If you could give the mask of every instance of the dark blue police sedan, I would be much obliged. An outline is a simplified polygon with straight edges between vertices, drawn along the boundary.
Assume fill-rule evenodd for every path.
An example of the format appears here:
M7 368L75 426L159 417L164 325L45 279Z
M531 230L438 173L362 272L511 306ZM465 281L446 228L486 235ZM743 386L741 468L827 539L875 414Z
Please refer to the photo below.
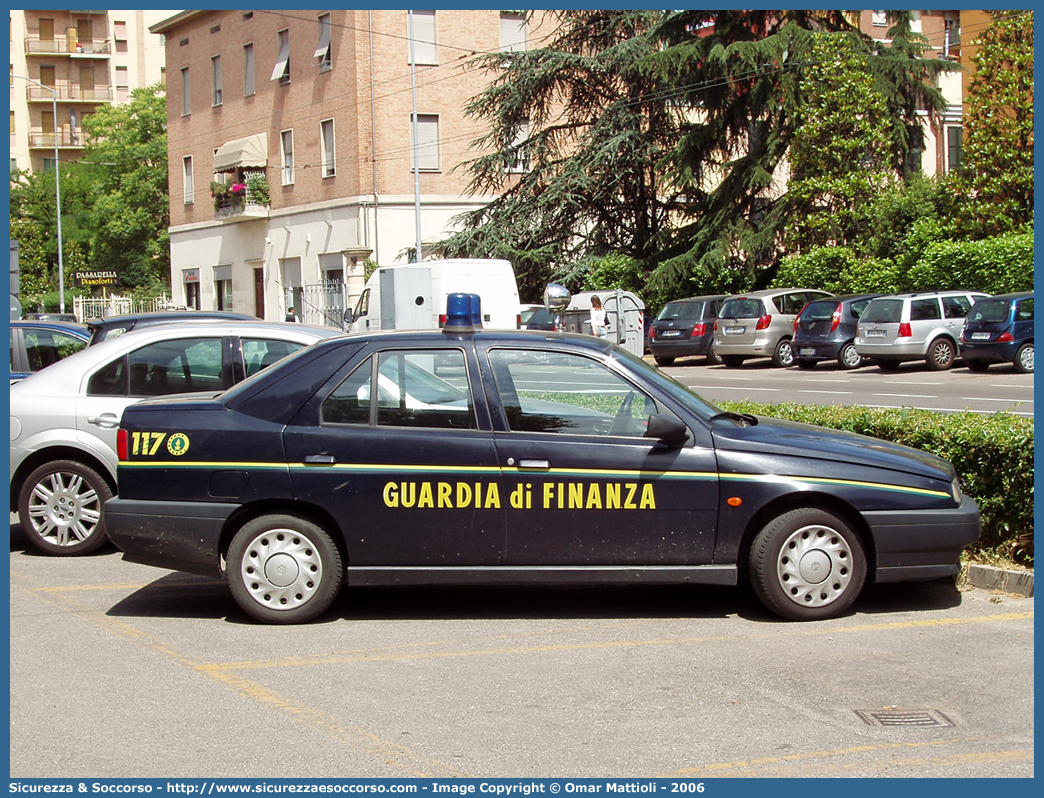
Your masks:
M327 609L345 581L350 585L696 583L731 585L747 579L766 608L789 619L830 618L848 610L867 581L923 580L958 574L959 554L980 535L979 508L962 494L952 465L930 454L853 434L721 411L646 363L600 338L562 333L482 331L450 324L443 331L374 333L333 338L314 344L224 393L147 400L125 409L119 434L119 496L105 504L105 529L129 561L225 578L239 606L256 619L271 623L302 623Z

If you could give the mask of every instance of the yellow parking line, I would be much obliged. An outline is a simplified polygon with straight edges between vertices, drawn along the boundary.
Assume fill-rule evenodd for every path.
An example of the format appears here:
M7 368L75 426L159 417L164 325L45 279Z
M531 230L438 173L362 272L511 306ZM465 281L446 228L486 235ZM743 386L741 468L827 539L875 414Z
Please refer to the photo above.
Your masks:
M24 577L11 573L12 585L16 589L39 598L117 637L141 648L161 654L175 664L195 672L214 682L276 710L287 714L307 726L319 729L343 744L378 758L388 765L399 768L414 777L470 777L466 773L438 760L419 754L406 747L356 726L343 726L330 715L221 668L215 668L177 650L174 646L127 623L107 616L103 613L51 589L28 585Z

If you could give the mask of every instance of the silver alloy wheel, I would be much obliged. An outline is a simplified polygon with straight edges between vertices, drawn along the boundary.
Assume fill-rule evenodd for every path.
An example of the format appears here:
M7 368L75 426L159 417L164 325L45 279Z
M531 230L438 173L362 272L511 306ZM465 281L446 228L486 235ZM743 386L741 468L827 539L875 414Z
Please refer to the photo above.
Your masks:
M274 611L295 609L305 604L315 595L323 581L323 566L317 546L300 532L285 528L273 528L259 533L248 544L239 566L242 582L249 596L261 606Z
M842 366L846 368L853 369L859 367L862 362L862 357L857 351L853 343L849 342L842 347L839 359Z
M778 342L773 360L775 364L781 367L788 367L794 364L795 358L795 353L790 339L783 339Z
M1034 349L1033 344L1024 344L1019 350L1017 354L1017 365L1020 371L1031 374L1034 370Z
M928 364L932 368L936 370L943 370L947 369L952 365L955 355L953 344L948 339L942 338L932 344L930 348Z
M852 553L844 537L835 530L823 525L815 524L799 528L788 537L780 550L776 566L777 577L785 595L794 603L803 607L821 607L831 604L844 594L852 578Z
M101 522L102 499L91 484L83 475L70 471L58 470L46 475L32 486L28 502L28 520L33 532L44 541L58 547L70 547L82 543L98 530Z

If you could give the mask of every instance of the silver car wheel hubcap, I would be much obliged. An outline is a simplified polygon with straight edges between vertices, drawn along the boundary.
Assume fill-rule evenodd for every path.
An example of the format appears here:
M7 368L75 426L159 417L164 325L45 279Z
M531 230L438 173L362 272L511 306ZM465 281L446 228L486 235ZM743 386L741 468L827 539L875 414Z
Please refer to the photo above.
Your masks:
M861 357L856 350L855 347L850 345L851 346L846 347L842 354L845 364L852 367L859 365Z
M1027 371L1032 371L1034 367L1034 347L1028 347L1023 350L1020 360L1023 366Z
M935 346L934 355L934 359L937 364L941 365L945 365L951 361L952 357L950 347L945 344L939 344Z
M240 567L243 582L250 596L262 606L276 610L289 610L303 605L313 597L322 581L322 563L317 549L309 539L297 532L287 529L268 530L256 536L247 547Z
M88 538L97 529L101 516L101 504L98 494L84 478L78 474L66 472L57 472L49 475L34 486L29 502L29 516L34 532L42 538L58 546L69 546L77 544Z
M836 530L820 525L811 525L799 529L789 536L782 546L777 563L777 576L784 592L795 604L805 607L820 607L833 603L845 593L852 576L852 556L850 548L845 540Z

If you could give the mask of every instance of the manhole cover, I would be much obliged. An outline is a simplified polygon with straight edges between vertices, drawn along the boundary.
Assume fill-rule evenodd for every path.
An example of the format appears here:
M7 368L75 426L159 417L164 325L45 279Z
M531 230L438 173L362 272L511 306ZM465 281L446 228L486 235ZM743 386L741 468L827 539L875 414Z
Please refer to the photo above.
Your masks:
M898 726L915 727L953 727L957 725L943 713L933 709L925 710L855 710L856 714L868 725L883 727L894 727Z

